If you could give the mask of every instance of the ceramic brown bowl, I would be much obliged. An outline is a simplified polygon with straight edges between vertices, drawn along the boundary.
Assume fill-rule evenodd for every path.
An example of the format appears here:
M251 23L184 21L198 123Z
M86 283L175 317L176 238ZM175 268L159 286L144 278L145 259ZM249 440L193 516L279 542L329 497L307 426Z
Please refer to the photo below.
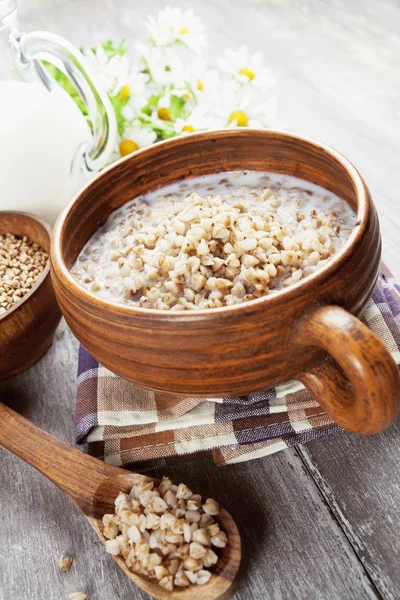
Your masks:
M397 367L382 342L353 315L359 315L370 297L377 278L381 251L381 244L377 214L364 182L351 163L332 149L306 139L278 132L243 129L194 134L158 144L137 152L121 160L98 175L64 210L55 227L52 244L52 273L56 294L64 316L77 338L100 363L115 373L142 386L169 393L216 397L244 395L291 378L299 378L339 425L356 432L371 433L382 431L394 418L399 410L400 383ZM324 187L346 200L357 212L357 224L350 237L338 254L317 272L289 288L269 296L238 305L208 310L167 312L120 305L100 298L82 288L71 276L69 270L84 245L111 212L135 196L179 180L210 173L242 169L278 172L302 178Z
M61 318L61 313L55 297L51 281L49 263L44 270L34 285L21 301L16 304L4 314L0 315L0 379L14 375L26 369L39 360L51 344L55 330ZM48 253L50 250L50 244L51 228L44 222L30 214L19 212L0 211L0 234L11 233L20 237L26 236Z

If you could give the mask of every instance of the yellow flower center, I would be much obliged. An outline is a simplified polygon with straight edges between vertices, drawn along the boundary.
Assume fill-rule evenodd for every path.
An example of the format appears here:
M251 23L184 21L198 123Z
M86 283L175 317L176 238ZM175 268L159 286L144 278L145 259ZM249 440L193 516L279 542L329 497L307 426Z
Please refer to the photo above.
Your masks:
M182 131L190 132L194 132L195 130L193 126L191 125L185 125L184 127L183 125Z
M202 91L204 88L203 82L199 79L197 81L197 89L200 91Z
M168 108L164 107L162 107L158 109L158 117L162 120L166 121L170 121L171 119L171 117Z
M191 96L190 92L188 92L184 94L184 98L188 100L192 99L191 98Z
M229 123L234 122L232 121L237 120L237 124L239 127L243 127L247 126L248 122L248 118L246 114L242 111L238 110L240 111L236 111L232 112L229 118Z
M179 32L181 34L185 34L189 33L189 29L185 26L181 26L183 27L180 27Z
M121 156L126 156L131 153L135 151L139 148L138 144L135 141L127 139L120 142L119 147L120 152Z
M130 86L128 85L123 85L121 89L120 95L120 99L122 102L126 100L130 97L131 93Z
M250 81L254 79L255 75L254 71L246 67L239 69L239 74L247 76Z

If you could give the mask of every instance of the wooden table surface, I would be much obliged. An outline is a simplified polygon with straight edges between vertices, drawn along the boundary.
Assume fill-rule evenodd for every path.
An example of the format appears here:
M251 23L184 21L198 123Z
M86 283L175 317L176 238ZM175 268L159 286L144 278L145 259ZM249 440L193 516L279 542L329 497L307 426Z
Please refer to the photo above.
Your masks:
M364 438L342 433L265 458L219 469L206 460L168 469L170 475L200 488L222 501L230 509L242 529L249 563L236 600L341 600L400 599L400 439L399 422L379 436ZM252 50L262 49L276 77L280 116L287 120L290 130L327 142L350 158L364 175L374 197L381 221L386 262L400 279L400 178L399 171L400 129L400 2L393 0L195 0L175 3L182 7L193 6L205 21L213 49L220 50L246 42ZM119 570L72 503L52 484L15 458L2 452L0 475L1 514L0 593L1 600L62 600L75 591L86 591L89 600L122 600L146 598ZM76 385L77 343L63 322L49 351L39 363L25 373L0 383L0 399L46 430L73 446L74 442L73 411ZM165 5L164 0L26 0L19 5L25 29L47 29L66 36L78 45L89 45L109 37L135 39L142 35L141 19ZM60 572L56 564L59 554L70 554L75 560L69 573Z

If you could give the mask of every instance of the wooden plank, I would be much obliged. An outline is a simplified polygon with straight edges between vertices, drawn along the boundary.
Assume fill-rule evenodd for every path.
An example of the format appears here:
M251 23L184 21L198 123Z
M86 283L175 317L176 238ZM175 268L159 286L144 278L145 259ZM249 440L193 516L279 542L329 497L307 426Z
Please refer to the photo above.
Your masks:
M255 599L278 600L293 599L316 600L322 598L337 599L375 597L375 588L359 564L354 561L353 550L325 504L321 503L320 495L314 487L309 485L309 480L296 452L286 451L265 459L225 467L219 471L208 463L188 463L168 470L175 479L182 478L191 486L201 485L207 493L224 501L231 511L242 532L249 559L248 568L241 588L235 597L241 600Z
M400 596L399 547L400 533L399 511L400 505L400 486L399 449L400 424L399 419L389 430L377 436L360 437L347 433L330 437L322 443L314 442L299 449L300 455L350 542L382 597L391 600L397 600Z
M294 450L289 450L265 459L218 469L209 461L192 462L166 469L174 478L202 488L206 493L213 495L231 509L243 532L249 560L249 564L237 599L274 600L292 598L308 600L320 598L326 593L333 600L348 598L363 600L377 598L374 587L349 543ZM2 450L0 475L1 503L0 539L8 541L7 552L0 553L0 596L5 600L44 600L59 600L74 591L86 591L90 600L145 598L144 594L136 590L106 553L88 525L71 502L45 478ZM77 342L62 322L52 348L38 364L25 373L0 383L0 398L44 429L70 444L74 443L73 414ZM69 573L60 573L56 565L57 557L64 552L73 557L74 563Z

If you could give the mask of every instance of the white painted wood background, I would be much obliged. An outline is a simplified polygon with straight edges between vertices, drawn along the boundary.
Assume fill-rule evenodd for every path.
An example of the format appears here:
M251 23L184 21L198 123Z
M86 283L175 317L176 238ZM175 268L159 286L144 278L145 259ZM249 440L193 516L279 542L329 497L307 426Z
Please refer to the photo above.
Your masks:
M249 560L237 600L359 600L400 598L400 462L399 423L380 436L363 438L347 434L336 435L267 458L218 470L205 460L171 468L169 473L214 495L230 508L243 529ZM400 1L391 0L195 0L173 2L180 7L194 7L210 31L211 62L222 49L247 43L252 50L262 49L277 81L280 117L288 121L288 129L328 143L351 159L366 179L380 214L385 261L400 279L400 180L399 165L400 135ZM85 590L90 600L127 600L147 597L130 583L104 551L77 510L52 484L11 456L1 453L0 486L0 600L64 600L72 591ZM74 445L73 411L77 360L77 342L63 323L48 354L26 373L0 383L0 399L64 441ZM25 29L47 29L66 36L78 45L90 45L109 37L135 39L143 35L142 20L164 6L168 0L26 0L18 4ZM60 553L69 553L75 560L69 573L61 573L55 564Z

